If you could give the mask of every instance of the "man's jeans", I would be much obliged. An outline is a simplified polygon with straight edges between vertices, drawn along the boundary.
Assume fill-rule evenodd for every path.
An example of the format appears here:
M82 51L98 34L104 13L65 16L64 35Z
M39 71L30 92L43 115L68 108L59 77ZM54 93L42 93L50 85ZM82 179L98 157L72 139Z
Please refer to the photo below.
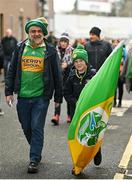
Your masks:
M21 124L22 128L27 140L30 145L30 162L39 162L41 159L41 155L43 146L44 136L44 130L45 120L49 103L49 100L44 100L44 98L42 97L26 98L22 98L18 97L17 108L18 117Z

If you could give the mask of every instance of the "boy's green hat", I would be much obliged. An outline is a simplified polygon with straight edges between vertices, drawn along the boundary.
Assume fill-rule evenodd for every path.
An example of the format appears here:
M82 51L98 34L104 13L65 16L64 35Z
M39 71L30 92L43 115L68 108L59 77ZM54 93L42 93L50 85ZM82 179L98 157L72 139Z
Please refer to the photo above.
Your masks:
M78 59L84 60L87 64L88 62L88 55L86 50L85 50L83 45L80 44L76 47L78 48L75 48L73 52L72 57L73 62L77 60Z
M32 26L37 26L41 28L44 35L47 35L48 33L47 29L48 23L46 19L42 17L36 19L34 19L27 22L25 26L25 30L28 35L29 31L29 28Z

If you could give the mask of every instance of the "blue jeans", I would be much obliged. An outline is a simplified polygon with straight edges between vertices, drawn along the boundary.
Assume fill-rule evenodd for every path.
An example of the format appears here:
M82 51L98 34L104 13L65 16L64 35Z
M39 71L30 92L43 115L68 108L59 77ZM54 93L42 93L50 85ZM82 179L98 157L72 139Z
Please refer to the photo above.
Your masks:
M49 103L49 100L44 100L44 98L42 97L26 98L22 98L18 97L17 108L18 117L21 124L22 128L27 140L30 145L30 162L39 162L41 159L41 155L43 147L44 135L44 128L47 111Z

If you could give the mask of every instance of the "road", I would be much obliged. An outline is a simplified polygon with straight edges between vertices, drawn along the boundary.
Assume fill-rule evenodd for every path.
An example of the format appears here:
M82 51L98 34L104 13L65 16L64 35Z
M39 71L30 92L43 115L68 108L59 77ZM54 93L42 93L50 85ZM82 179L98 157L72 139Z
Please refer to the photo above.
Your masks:
M2 99L1 101L3 109L5 113L4 116L0 116L0 178L3 179L124 179L132 179L132 150L129 148L132 147L132 107L132 95L125 92L122 108L113 108L109 123L108 128L105 134L104 141L102 147L102 151L103 159L101 165L97 168L92 161L84 170L82 174L77 177L71 174L72 165L72 161L70 155L67 143L67 133L69 124L66 123L66 106L63 102L61 117L60 126L53 126L50 121L53 114L53 107L54 103L51 101L48 112L45 129L45 138L42 163L40 163L39 174L27 174L27 168L29 161L28 156L29 148L24 136L17 118L17 115L15 109L15 102L12 108L8 107L5 102L4 97L4 86L1 86L0 89Z

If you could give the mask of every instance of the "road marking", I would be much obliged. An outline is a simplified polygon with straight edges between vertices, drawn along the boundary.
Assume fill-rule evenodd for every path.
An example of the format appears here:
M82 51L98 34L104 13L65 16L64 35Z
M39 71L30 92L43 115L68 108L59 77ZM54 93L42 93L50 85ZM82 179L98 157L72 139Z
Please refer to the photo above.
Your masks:
M132 177L132 174L127 173L125 176L130 177Z
M132 106L132 100L123 100L122 103L122 107L120 108L117 107L113 108L112 109L111 115L122 116L123 116L126 111L127 111L130 106Z
M132 155L132 150L131 152L132 144L132 134L131 136L128 143L124 153L120 162L118 166L120 168L126 169L130 160L130 159ZM116 173L114 177L114 179L123 179L125 174L121 173Z
M55 164L62 165L64 163L60 162L55 162Z

